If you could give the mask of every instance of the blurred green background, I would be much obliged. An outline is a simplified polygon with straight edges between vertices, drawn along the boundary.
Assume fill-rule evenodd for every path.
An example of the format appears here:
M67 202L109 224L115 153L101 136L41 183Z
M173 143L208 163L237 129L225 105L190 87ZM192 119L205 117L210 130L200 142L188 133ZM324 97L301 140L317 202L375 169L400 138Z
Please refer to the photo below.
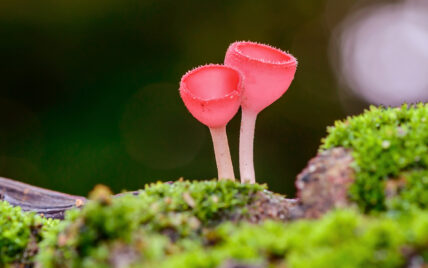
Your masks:
M267 183L272 190L294 196L294 178L315 154L326 127L349 113L340 102L337 83L329 61L329 47L330 37L336 25L354 8L357 1L337 0L276 1L272 0L206 1L194 0L172 1L148 0L24 1L0 1L0 176L16 179L36 185L74 194L86 195L96 183L106 184L116 192L126 189L135 190L150 182L172 180L182 177L189 179L209 179L216 176L215 160L208 129L195 120L186 110L178 94L178 81L187 70L206 63L222 63L227 46L235 40L249 40L267 43L288 51L298 58L299 65L295 79L287 93L278 101L261 113L257 121L255 145L255 167L259 183ZM240 114L228 126L229 139L236 172L238 174L238 146ZM357 99L352 99L355 114L367 105Z

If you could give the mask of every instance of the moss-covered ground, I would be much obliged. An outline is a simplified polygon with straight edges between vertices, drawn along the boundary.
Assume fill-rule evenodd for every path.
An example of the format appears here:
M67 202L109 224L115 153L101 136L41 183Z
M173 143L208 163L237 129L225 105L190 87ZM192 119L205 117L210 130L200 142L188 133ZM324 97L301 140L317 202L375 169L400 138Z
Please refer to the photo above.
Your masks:
M197 182L179 181L172 183L154 183L137 193L127 194L114 198L106 187L99 186L90 194L90 200L83 209L69 211L64 221L54 221L11 207L7 202L0 202L0 267L12 266L18 263L40 267L220 267L282 267L427 267L428 257L428 105L420 104L416 106L403 106L399 108L372 108L361 115L337 122L323 141L322 150L338 147L350 148L354 159L352 167L355 172L355 179L349 191L349 199L358 205L329 211L318 219L295 219L279 208L277 213L265 213L264 203L274 207L293 205L286 202L284 198L267 191L265 186L240 184L228 181L207 181Z
M90 196L93 201L86 205L82 212L76 211L68 213L66 221L58 226L48 239L43 243L40 259L45 267L108 267L117 263L129 264L161 259L165 256L177 252L184 251L189 247L211 243L209 230L224 221L245 218L250 212L247 205L251 203L258 192L264 191L264 186L235 183L230 181L205 181L199 182L179 181L171 184L165 183L157 183L149 185L137 195L131 194L113 199L110 192L103 187L97 187Z

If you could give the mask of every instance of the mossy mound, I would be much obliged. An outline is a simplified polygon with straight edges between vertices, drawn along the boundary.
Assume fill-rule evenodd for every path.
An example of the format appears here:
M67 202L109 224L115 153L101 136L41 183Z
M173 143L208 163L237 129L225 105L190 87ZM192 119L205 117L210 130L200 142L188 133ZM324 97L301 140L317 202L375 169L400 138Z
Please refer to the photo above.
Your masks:
M91 195L92 201L81 211L69 211L65 220L50 231L40 246L40 253L37 258L39 267L184 267L188 268L211 267L233 268L242 267L254 268L263 267L403 267L412 263L423 264L428 262L428 211L415 208L407 212L380 214L376 216L367 216L354 209L334 210L315 220L302 219L290 222L282 221L278 218L260 222L256 224L249 222L251 213L248 205L254 202L259 193L266 192L262 185L248 185L230 182L184 182L152 184L137 195L126 195L113 199L106 188L97 188Z
M285 220L288 214L288 202L281 196L275 195L265 190L264 186L235 183L230 181L205 181L197 182L180 181L173 183L158 183L149 185L137 195L126 194L118 198L112 198L110 193L104 188L97 188L90 196L93 201L88 203L82 211L72 211L68 213L65 221L58 226L42 244L40 258L43 267L118 267L124 263L128 265L144 261L148 261L153 258L187 250L191 246L215 243L216 237L211 236L211 229L224 221L237 222L244 220L254 222L266 219ZM268 200L272 200L276 211L269 213L265 210L259 211Z
M128 194L114 199L106 188L98 187L92 194L92 200L81 210L68 211L66 220L49 224L39 245L36 267L182 267L195 268L199 267L246 268L277 267L320 267L421 267L428 263L428 211L414 208L409 211L391 212L370 216L360 213L357 209L334 210L315 220L302 219L289 222L278 219L261 221L257 224L249 222L251 213L248 207L260 193L266 193L264 187L257 185L245 185L229 182L177 182L173 184L160 183L149 186L137 195ZM22 222L21 216L37 216L21 212L18 207L15 212L19 215L15 224ZM22 228L24 233L31 229L31 224ZM28 243L17 251L25 253ZM276 201L280 197L270 196ZM23 255L19 252L15 258Z
M23 213L20 207L13 207L8 203L4 201L0 201L0 267L3 267L7 264L12 264L16 263L23 264L31 264L38 251L37 243L41 242L44 232L58 223L58 221L47 219L33 213Z
M355 161L353 165L356 174L356 178L349 191L350 199L355 202L365 211L383 211L387 209L408 208L413 205L423 208L428 207L428 104L419 104L415 106L404 105L399 108L380 108L372 107L361 115L350 117L342 121L337 121L333 127L328 128L328 135L323 141L322 150L338 147L342 147L352 149L352 155ZM386 199L387 192L391 193L392 198Z

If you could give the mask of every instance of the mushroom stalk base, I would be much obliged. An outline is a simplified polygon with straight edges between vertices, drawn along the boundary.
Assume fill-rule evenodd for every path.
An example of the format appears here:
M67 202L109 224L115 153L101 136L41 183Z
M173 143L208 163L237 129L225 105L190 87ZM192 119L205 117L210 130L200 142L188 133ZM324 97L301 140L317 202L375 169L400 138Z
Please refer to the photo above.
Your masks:
M240 133L239 152L240 175L242 183L248 183L255 184L255 174L253 160L253 149L255 128L255 124L257 116L257 113L244 109L242 111L242 116Z
M210 130L213 142L216 161L218 172L218 180L224 180L228 179L234 181L235 177L231 157L228 142L226 131L226 127L213 128L210 128Z

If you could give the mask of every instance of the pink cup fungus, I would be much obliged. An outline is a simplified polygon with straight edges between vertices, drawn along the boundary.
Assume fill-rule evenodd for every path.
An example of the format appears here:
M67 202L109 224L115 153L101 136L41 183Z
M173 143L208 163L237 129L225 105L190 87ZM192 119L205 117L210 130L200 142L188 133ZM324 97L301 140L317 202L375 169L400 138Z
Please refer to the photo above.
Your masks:
M242 118L240 135L239 156L241 182L255 183L255 175L253 161L253 148L255 124L258 113L281 97L288 89L294 77L297 65L297 61L292 55L270 46L253 42L248 42L242 41L232 43L227 50L225 58L225 65L233 67L240 71L243 77L242 108Z
M226 125L232 119L239 109L241 101L242 82L240 73L232 67L221 65L210 64L193 69L186 73L182 78L180 84L180 95L185 105L191 114L199 121L209 127L213 142L219 179L227 179L234 180L235 178L229 148L226 131Z

